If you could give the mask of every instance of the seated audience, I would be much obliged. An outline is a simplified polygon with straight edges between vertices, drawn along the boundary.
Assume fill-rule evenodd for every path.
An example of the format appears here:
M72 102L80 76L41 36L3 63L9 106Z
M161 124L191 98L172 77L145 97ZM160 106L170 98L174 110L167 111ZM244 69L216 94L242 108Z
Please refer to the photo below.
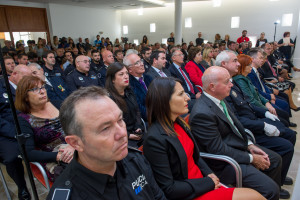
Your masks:
M8 56L4 56L6 57L3 57L4 63L6 70L8 76L11 76L13 71L14 71L15 66L16 66L15 62L12 57Z
M252 60L250 56L246 55L238 55L238 62L241 65L231 62L227 65L224 66L228 71L231 76L233 75L233 86L231 89L230 95L225 98L230 105L235 114L243 126L248 129L255 135L256 143L277 153L282 157L281 185L281 186L285 183L292 184L292 179L286 177L291 161L293 157L294 147L296 140L296 132L284 126L284 124L280 122L276 115L270 113L264 109L251 104L247 96L244 92L245 90L236 83L236 77L240 76L243 81L246 78L248 73L251 71L251 64ZM222 61L221 64L222 67Z
M190 77L192 82L198 89L198 90L202 92L202 76L205 70L205 68L200 64L202 60L201 49L197 47L191 47L188 53L188 58L189 62L185 65L185 69L188 73ZM199 86L201 87L197 87L197 85Z
M252 68L251 72L247 76L254 87L255 93L257 93L256 89L258 92L265 99L262 101L267 101L276 109L274 113L273 114L277 113L280 119L285 125L290 126L295 126L297 125L289 121L289 115L290 111L288 103L284 100L274 94L275 89L271 91L260 78L260 73L259 69L263 64L265 62L261 52L257 49L250 49L249 54L253 59L252 65L251 63ZM270 109L269 111L272 113ZM249 95L251 95L250 92Z
M247 134L242 125L234 115L229 106L224 99L229 95L232 85L230 81L231 77L226 69L214 66L205 71L202 78L204 92L196 102L189 118L189 123L194 137L198 146L203 148L204 152L229 156L239 163L242 171L242 183L244 187L248 187L254 189L260 193L266 198L270 200L279 199L279 188L281 184L281 156L270 150L255 144ZM209 165L224 184L235 184L235 173L232 167L228 164L224 162L212 160L207 160ZM282 191L281 194L284 198L286 191Z
M102 84L105 85L105 79L108 66L114 63L115 62L114 60L113 53L110 51L104 49L101 53L103 61L103 64L99 71L100 75L101 73L101 77L100 79Z
M141 51L142 60L144 65L145 71L146 72L148 71L151 66L150 61L150 57L152 53L152 52L151 48L148 47L144 47Z
M197 200L228 199L234 199L238 200L245 199L265 199L257 192L253 190L244 188L226 188L222 186L218 178L199 155L199 150L189 127L180 116L188 113L187 103L189 99L178 79L170 78L157 78L150 85L146 100L148 120L150 127L143 146L145 156L149 162L153 171L156 180L168 199L193 199Z
M75 150L74 158L54 184L46 200L61 198L57 192L57 189L64 189L69 191L69 199L80 199L84 198L89 199L137 199L166 200L166 198L154 179L152 171L148 163L141 154L135 149L127 147L127 139L126 126L123 120L122 112L114 102L108 97L106 92L102 88L93 86L79 89L69 96L63 104L60 113L60 118L63 129L67 135L66 140Z
M47 94L45 87L45 82L36 77L25 76L18 84L15 103L16 109L20 111L19 118L20 126L23 134L27 134L30 136L26 141L25 145L29 160L32 162L41 162L46 170L49 178L53 181L55 177L54 175L60 167L57 162L61 161L64 163L69 163L73 157L74 150L71 146L66 144L65 139L65 135L63 131L58 117L59 115L59 111L52 103L48 101Z
M127 132L129 138L128 145L133 147L137 147L141 146L142 138L144 130L141 120L141 114L139 110L138 104L136 100L134 92L130 89L129 84L129 76L128 71L124 64L116 62L116 63L111 64L108 68L106 75L106 82L105 86L108 92L111 99L115 101L123 113L123 117L126 124Z

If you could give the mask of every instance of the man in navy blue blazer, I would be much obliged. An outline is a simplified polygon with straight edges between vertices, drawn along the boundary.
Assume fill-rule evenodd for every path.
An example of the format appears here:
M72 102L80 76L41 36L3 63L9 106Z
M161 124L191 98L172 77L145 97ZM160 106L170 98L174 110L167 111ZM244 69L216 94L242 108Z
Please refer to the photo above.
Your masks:
M130 73L129 81L131 88L134 92L136 96L137 101L142 117L146 122L147 120L146 109L145 105L145 101L148 88L152 80L152 79L149 75L144 74L145 70L143 62L140 57L137 54L133 53L132 54L126 55L123 60L123 63L128 67L129 75Z

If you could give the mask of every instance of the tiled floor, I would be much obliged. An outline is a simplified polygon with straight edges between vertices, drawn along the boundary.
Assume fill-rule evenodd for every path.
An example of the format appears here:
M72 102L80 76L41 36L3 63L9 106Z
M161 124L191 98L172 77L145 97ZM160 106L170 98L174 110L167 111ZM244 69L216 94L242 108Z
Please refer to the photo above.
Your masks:
M298 170L300 162L300 142L298 141L295 146L295 151L292 163L291 164L288 175L294 179L294 182L297 175ZM296 105L300 106L300 72L298 72L294 74L293 82L295 82L297 86L294 91L293 94L293 98L296 104ZM17 188L16 186L7 174L4 166L2 165L1 164L1 168L4 174L6 180L13 200L17 200ZM299 133L297 136L297 141L300 137L300 111L296 112L292 111L293 116L291 121L298 124L298 125L299 126L294 129L295 130ZM47 190L37 181L35 181L39 197L40 200L46 199L47 194ZM5 195L2 183L0 183L0 200L2 200L6 199L6 195ZM290 186L282 186L286 189L292 194L292 193L294 189L294 185ZM28 186L30 185L29 182L28 177L27 180Z

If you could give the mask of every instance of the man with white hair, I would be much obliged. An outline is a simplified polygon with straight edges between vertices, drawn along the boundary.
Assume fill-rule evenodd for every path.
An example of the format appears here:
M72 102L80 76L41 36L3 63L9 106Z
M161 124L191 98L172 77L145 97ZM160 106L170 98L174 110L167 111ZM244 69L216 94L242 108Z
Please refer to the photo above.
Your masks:
M129 77L129 81L130 85L134 92L136 96L140 111L141 111L142 118L146 121L147 121L146 111L145 102L147 91L152 79L149 75L145 74L144 75L145 70L143 62L140 57L136 54L135 53L131 53L131 54L126 55L123 60L123 63L128 67Z

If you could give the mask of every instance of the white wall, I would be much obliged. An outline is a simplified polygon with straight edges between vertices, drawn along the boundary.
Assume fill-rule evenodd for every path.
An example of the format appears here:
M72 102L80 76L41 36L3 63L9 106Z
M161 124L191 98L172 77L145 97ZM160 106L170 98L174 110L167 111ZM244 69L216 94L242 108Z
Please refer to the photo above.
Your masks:
M299 17L300 0L283 0L276 2L271 2L268 0L223 0L221 7L213 7L211 1L195 2L183 4L183 37L185 42L193 41L194 43L198 32L201 31L204 39L207 39L212 42L216 33L220 33L223 39L225 34L229 34L232 40L236 40L240 36L243 29L248 29L248 36L259 36L261 32L265 32L268 40L273 42L274 30L274 22L278 19L282 19L282 14L289 13L293 13L293 23L292 27L282 27L279 23L277 30L276 40L281 39L284 31L290 31L293 39L296 35ZM170 7L158 8L145 8L143 16L138 16L136 10L129 10L121 11L121 25L128 25L129 31L128 35L123 35L129 37L130 42L138 38L140 42L144 33L148 36L150 43L161 42L161 39L169 37L170 32L174 31L174 6L168 6ZM240 27L237 29L231 29L231 16L240 16ZM193 28L184 28L184 19L187 17L192 17ZM156 33L150 33L149 26L150 23L156 23Z
M120 13L113 10L106 9L106 10L101 9L71 6L55 4L50 3L48 11L50 16L52 31L52 36L56 35L56 36L60 37L64 36L67 37L69 36L73 38L76 43L79 37L81 37L84 39L86 37L90 38L90 44L96 39L96 36L101 30L104 34L100 36L109 37L114 42L115 38L120 36Z

